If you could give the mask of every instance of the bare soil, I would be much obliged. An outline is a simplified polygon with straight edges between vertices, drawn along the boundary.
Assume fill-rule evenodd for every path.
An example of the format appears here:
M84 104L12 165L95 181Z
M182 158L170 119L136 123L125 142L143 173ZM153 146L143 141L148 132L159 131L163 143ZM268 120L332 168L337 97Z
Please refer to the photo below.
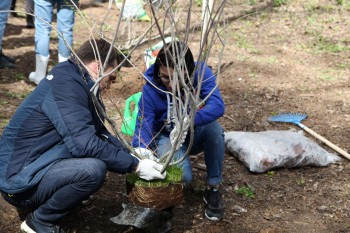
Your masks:
M350 67L350 33L350 4L348 0L340 1L318 0L307 1L295 0L279 7L273 7L273 1L264 1L232 0L226 7L228 19L225 30L227 36L220 82L220 87L226 106L226 112L220 121L226 131L255 131L297 129L294 125L277 123L273 124L267 122L266 118L273 114L283 112L300 112L307 113L308 117L303 123L341 148L350 151L349 137L350 133L350 93L349 89ZM203 215L204 209L201 190L204 188L205 168L202 156L192 156L194 171L194 188L185 191L185 203L173 208L174 215L171 220L172 232L210 232L309 233L350 232L350 185L347 177L350 173L350 162L346 159L324 168L309 167L290 169L278 169L274 173L254 174L232 156L226 153L223 173L224 179L221 189L226 210L224 220L217 222L208 221ZM25 18L9 17L3 48L5 54L16 58L17 68L10 70L0 70L0 126L2 131L11 116L27 94L36 87L29 83L27 77L34 68L34 29L25 29ZM125 176L109 173L102 189L95 194L88 205L77 208L61 221L62 226L72 232L140 232L140 230L112 223L109 219L122 211L121 204L127 200L125 194ZM118 121L118 115L114 107L123 105L125 99L133 93L141 89L143 82L137 70L132 68L123 68L120 73L120 79L112 87L108 94L114 100L113 104L106 98L109 113ZM20 220L15 209L0 198L0 232L10 233L19 231ZM81 1L83 11L97 22L102 21L105 10L108 4L92 5L85 1ZM77 47L89 37L81 19L77 17L74 46ZM144 67L142 53L148 45L143 45L134 52L131 60L142 71ZM57 38L53 35L51 46L51 57L50 68L57 62ZM255 192L254 198L236 194L237 187L248 186ZM194 30L189 46L197 49L201 36ZM217 51L215 47L209 62L216 70L218 62ZM137 33L145 29L145 22L133 23L133 30ZM119 12L113 5L110 18L112 22ZM200 7L194 7L194 17L200 17ZM314 139L319 145L333 153L327 146ZM19 1L17 10L23 9L23 2ZM239 207L248 211L240 214ZM182 7L186 8L187 1L183 1Z

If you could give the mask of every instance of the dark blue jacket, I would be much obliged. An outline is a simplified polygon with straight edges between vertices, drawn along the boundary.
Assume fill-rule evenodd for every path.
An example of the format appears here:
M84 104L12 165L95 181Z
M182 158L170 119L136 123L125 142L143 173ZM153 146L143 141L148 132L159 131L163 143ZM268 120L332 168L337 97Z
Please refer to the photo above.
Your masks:
M144 75L147 79L142 91L142 96L138 104L139 110L137 119L135 132L132 143L133 147L141 147L146 148L155 146L155 141L153 140L158 133L162 131L164 134L165 122L168 116L167 115L168 106L167 95L164 91L167 91L165 85L157 85L153 78L154 72L154 65L153 65L147 69ZM198 80L200 76L199 71L204 70L204 74L199 96L203 101L213 90L213 92L205 102L205 103L196 113L194 121L194 126L201 126L216 120L224 114L225 106L218 87L216 89L216 77L207 65L202 64L195 72L193 88L197 90ZM150 82L163 91L157 90Z
M93 84L93 82L87 72L71 60L58 64L45 79L43 79L30 95L21 104L4 130L0 142L0 190L7 193L14 194L27 190L37 184L48 169L56 162L62 159L88 157L98 158L105 162L110 171L121 173L129 172L138 164L138 160L129 154L118 140L109 133L103 125L94 107L89 90Z

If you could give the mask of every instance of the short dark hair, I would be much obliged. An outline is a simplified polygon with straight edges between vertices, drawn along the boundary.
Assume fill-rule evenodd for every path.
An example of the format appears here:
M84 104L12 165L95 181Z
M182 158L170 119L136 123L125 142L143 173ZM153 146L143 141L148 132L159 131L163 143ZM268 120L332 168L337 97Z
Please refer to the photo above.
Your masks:
M104 64L111 46L111 44L105 40L101 38L102 39L92 40L92 39L87 41L80 47L76 53L76 56L80 58L82 62L87 63L94 61L99 58L98 57L98 52L101 59L102 64ZM112 67L114 66L116 61L118 61L117 56L117 52L115 48L113 47L109 57L108 60L107 65Z
M161 80L159 76L159 67L162 66L167 66L173 68L175 67L173 60L178 63L184 51L186 51L184 57L186 68L188 72L189 77L185 78L185 81L188 82L195 68L194 58L190 49L187 45L180 41L175 40L177 41L168 42L165 46L162 47L157 56L154 67L154 80L158 85L162 84ZM174 57L172 61L171 57Z

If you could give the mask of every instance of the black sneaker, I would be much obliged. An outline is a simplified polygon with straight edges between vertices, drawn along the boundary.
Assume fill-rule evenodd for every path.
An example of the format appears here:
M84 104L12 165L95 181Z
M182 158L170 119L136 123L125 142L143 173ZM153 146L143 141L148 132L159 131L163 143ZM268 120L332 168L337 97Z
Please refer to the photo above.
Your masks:
M14 58L4 55L1 51L1 56L2 56L8 61L11 63L14 63L15 65L15 61L16 62Z
M21 225L21 232L28 233L64 233L63 229L61 228L57 225L46 223L40 223L34 219L33 218L32 213L28 215L26 219Z
M6 56L1 53L0 54L0 68L14 68L16 67L15 62L16 61L12 58Z
M221 220L223 218L224 212L224 207L223 209L220 193L217 188L211 188L205 190L203 199L206 204L205 215L208 219L215 221Z
M35 27L34 22L34 16L30 15L27 14L26 17L26 21L27 25L26 23L26 28L33 28Z

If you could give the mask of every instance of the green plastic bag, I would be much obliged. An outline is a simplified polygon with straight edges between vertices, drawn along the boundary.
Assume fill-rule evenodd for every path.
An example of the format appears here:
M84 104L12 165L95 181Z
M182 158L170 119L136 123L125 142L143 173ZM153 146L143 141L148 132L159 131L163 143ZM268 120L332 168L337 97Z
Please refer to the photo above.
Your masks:
M143 92L137 92L128 98L125 103L124 113L123 117L123 121L121 126L121 130L125 135L132 136L134 135L134 131L136 126L136 122L138 111L138 103L141 97L142 93ZM134 107L132 111L132 107L132 103Z

